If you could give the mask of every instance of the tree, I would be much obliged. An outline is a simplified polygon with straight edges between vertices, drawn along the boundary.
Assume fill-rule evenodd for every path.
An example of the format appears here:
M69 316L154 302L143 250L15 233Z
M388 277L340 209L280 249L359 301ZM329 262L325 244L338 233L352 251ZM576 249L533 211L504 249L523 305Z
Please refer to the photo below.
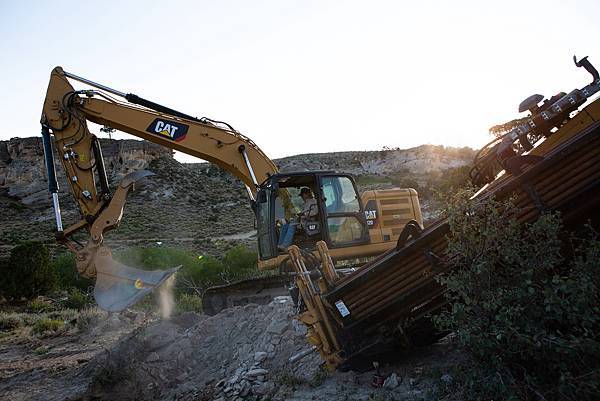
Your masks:
M50 265L50 256L47 247L40 242L33 241L21 244L13 248L7 262L3 264L2 273L3 279L1 284L3 292L10 297L17 298L25 297L29 298L46 293L55 288L57 279L55 273Z

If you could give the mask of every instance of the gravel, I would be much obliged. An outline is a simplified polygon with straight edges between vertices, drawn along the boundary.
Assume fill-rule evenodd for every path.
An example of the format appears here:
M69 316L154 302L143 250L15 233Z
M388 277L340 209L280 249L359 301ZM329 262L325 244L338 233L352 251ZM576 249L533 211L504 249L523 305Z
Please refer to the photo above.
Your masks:
M382 388L373 388L371 384L373 372L359 373L352 372L327 374L322 370L322 363L316 351L311 352L305 338L306 328L294 319L295 309L290 297L279 297L267 305L248 305L227 310L213 317L189 313L167 320L156 321L131 333L106 352L89 363L85 375L92 376L92 384L83 399L118 400L205 400L209 401L270 400L326 400L330 401L420 399L423 394L422 384L417 384L415 370L405 369L400 375L390 366L380 372L386 378ZM307 356L293 363L288 358L306 351Z

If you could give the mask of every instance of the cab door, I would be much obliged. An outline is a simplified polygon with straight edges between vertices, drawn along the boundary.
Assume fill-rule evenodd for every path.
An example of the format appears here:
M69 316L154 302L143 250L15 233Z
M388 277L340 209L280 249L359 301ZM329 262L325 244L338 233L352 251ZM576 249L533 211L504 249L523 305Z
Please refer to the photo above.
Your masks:
M324 232L329 246L335 248L365 244L369 242L368 228L360 198L353 180L349 175L326 175L320 176L321 201L322 209L324 212Z
M274 220L274 193L272 185L269 183L260 188L257 194L256 206L255 208L257 227L257 237L259 256L259 260L267 260L277 256L276 239Z

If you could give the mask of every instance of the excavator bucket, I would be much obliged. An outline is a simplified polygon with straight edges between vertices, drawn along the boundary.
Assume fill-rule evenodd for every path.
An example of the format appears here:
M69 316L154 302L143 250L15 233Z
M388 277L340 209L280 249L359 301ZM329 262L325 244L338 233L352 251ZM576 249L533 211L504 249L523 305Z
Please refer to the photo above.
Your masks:
M181 266L176 267L165 270L161 270L147 271L130 267L113 260L109 248L101 247L97 254L95 259L96 271L96 283L94 291L94 296L99 307L110 312L117 312L122 311L138 302L145 296L161 286L171 277L176 273Z

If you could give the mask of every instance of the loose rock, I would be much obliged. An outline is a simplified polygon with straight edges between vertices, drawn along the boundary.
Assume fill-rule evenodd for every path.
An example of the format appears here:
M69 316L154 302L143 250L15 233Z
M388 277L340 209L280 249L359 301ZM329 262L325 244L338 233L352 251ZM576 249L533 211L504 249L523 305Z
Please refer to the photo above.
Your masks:
M388 378L386 378L384 382L383 387L387 389L393 389L399 386L399 382L398 377L396 373L392 373Z

